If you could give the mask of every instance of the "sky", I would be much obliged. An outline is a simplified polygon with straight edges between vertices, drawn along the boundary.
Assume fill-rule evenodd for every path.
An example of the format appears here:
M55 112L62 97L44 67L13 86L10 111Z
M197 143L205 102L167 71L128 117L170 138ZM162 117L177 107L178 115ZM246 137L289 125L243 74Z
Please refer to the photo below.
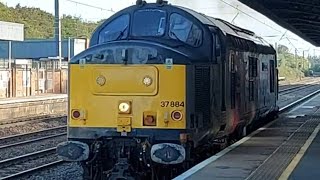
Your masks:
M298 36L283 28L259 13L242 4L236 0L169 0L169 3L190 8L208 15L226 20L236 25L254 32L259 36L263 37L266 40L273 45L276 43L286 45L293 54L296 48L297 52L301 56L304 50L306 56L309 55L320 55L320 48L315 47ZM135 4L135 0L91 0L93 1L85 0L60 0L60 15L65 14L80 17L87 21L96 21L107 18L116 12L131 5ZM0 0L0 1L10 6L14 6L19 3L21 6L36 7L48 12L54 14L54 0ZM157 0L147 0L147 2L154 2Z

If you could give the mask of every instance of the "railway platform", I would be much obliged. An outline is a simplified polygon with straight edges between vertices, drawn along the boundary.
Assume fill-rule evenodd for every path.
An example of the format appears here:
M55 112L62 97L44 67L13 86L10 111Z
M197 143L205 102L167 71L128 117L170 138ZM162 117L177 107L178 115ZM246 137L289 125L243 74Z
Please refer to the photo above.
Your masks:
M67 94L49 94L46 93L42 94L34 96L15 97L11 98L4 98L0 99L0 105L5 104L10 104L26 102L42 101L45 100L59 99L63 99L67 98Z
M319 131L320 127L320 95L318 94L296 107L280 115L278 119L262 127L218 153L195 166L174 179L175 180L187 179L189 180L238 179L287 179L309 179L307 180L319 179L320 175L319 167L320 165L320 135Z
M42 94L40 95L34 96L7 98L0 99L0 122L11 119L21 118L26 117L30 117L42 115L55 114L61 114L66 113L67 105L67 94Z

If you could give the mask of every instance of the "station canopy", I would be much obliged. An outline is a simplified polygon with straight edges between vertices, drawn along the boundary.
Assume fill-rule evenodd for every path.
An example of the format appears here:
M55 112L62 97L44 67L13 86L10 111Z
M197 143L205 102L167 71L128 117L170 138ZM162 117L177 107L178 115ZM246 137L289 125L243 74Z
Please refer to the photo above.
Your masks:
M239 0L239 1L266 16L283 27L291 31L312 44L319 47L320 45L320 0Z

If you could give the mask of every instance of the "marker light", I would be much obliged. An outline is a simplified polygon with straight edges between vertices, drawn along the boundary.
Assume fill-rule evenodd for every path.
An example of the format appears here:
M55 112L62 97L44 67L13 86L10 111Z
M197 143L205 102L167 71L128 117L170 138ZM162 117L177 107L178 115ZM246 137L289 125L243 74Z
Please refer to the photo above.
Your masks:
M72 113L71 114L73 119L76 119L80 118L81 114L79 110L72 110Z
M125 113L129 114L130 112L131 106L129 102L120 102L119 106L118 107L120 113Z
M155 117L151 115L146 115L148 116L144 117L144 123L142 123L146 126L155 126L156 125L156 121Z
M176 121L178 121L182 120L182 113L179 111L173 111L171 114L171 118Z

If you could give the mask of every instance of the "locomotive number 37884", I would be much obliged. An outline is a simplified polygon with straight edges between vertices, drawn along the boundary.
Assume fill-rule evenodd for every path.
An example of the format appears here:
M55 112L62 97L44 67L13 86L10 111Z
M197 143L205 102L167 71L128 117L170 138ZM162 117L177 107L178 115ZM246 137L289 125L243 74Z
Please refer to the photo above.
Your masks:
M184 101L161 101L160 104L161 107L184 107Z

